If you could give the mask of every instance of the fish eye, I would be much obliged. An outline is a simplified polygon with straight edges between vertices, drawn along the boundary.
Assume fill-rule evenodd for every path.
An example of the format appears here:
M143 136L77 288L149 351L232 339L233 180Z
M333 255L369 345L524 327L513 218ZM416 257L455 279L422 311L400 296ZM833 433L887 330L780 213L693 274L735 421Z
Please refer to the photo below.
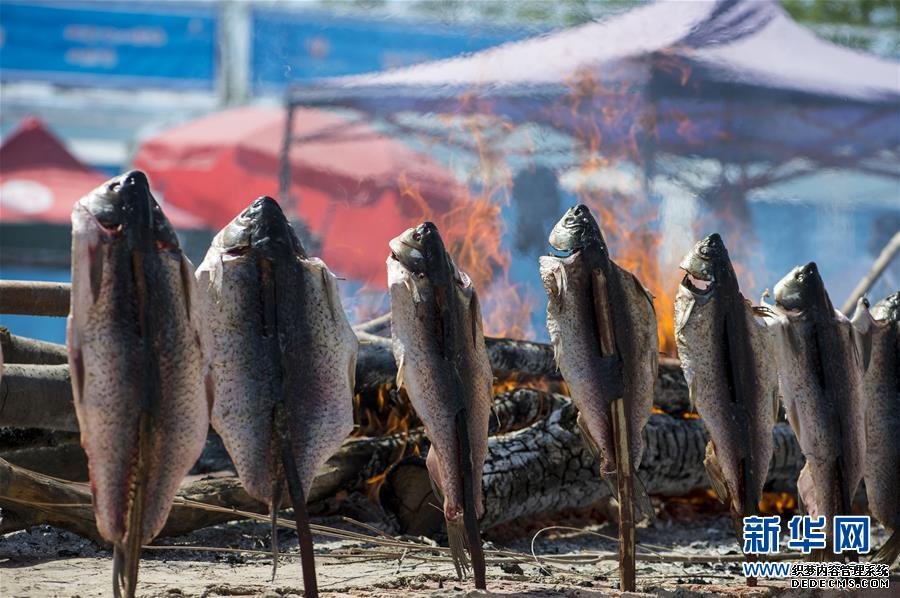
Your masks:
M412 236L415 241L420 241L421 239L421 234L417 232L414 232L414 233Z
M121 186L121 182L117 180L110 184L109 189L109 190L113 192L117 191L120 187Z

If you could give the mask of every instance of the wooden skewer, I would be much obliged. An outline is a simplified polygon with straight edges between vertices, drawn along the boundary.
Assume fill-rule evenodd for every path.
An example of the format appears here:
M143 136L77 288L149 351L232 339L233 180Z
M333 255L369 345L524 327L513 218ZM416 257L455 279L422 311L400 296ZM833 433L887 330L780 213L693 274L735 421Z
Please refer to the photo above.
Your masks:
M610 413L614 437L616 462L619 517L619 565L620 591L636 592L635 540L635 531L633 489L633 473L630 460L630 441L624 399L620 397L612 401ZM612 318L610 313L605 276L602 270L595 270L594 305L600 344L601 357L608 358L617 356Z

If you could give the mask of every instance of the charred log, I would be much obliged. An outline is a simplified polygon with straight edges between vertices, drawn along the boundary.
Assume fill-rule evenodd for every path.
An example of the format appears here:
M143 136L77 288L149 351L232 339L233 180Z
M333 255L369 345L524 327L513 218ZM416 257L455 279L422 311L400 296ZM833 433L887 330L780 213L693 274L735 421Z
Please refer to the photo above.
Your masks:
M490 438L489 456L484 469L485 514L482 524L485 529L518 518L587 506L609 496L611 491L600 479L596 461L584 444L576 423L577 409L565 398L549 416L518 432ZM708 436L701 421L654 414L643 432L645 450L638 474L650 495L675 496L710 487L702 461ZM404 461L400 486L393 475L388 475L382 494L385 508L394 509L400 523L423 534L423 524L433 519L413 508L416 504L427 510L438 504L433 495L423 498L431 489L427 472L421 464ZM804 461L796 439L789 427L782 423L774 428L775 450L767 483L767 490L794 491L797 477Z
M587 506L610 495L609 489L600 480L593 455L584 445L576 423L576 409L566 398L556 395L545 399L552 408L548 416L540 417L533 389L508 393L497 412L498 429L519 427L522 420L538 416L530 426L491 438L484 472L485 514L482 525L485 529L517 518ZM399 434L377 438L350 439L317 476L310 493L310 503L328 498L340 490L364 490L389 467L381 493L382 504L395 515L405 530L415 533L432 533L442 520L422 458L409 455L425 449L427 441L418 430L409 435ZM0 461L0 506L4 513L0 533L44 523L54 525L96 539L88 485L61 481ZM673 497L710 486L702 464L707 436L701 421L654 414L644 431L645 450L639 475L650 494ZM246 495L235 476L203 479L186 485L179 494L197 501L260 513L265 507ZM804 459L793 434L785 423L775 426L775 451L766 489L792 492ZM202 511L178 503L173 509L163 535L178 535L206 526L237 518L234 514ZM82 504L86 507L52 507L56 504Z
M67 353L64 345L32 339L11 334L7 328L0 326L0 343L5 362L12 364L40 364L55 365L67 363Z
M63 317L68 315L71 285L66 283L2 280L0 284L0 313L26 315L51 316L58 316Z
M0 426L22 428L40 428L52 430L75 432L79 430L72 400L71 382L68 365L5 364L3 376L0 382Z

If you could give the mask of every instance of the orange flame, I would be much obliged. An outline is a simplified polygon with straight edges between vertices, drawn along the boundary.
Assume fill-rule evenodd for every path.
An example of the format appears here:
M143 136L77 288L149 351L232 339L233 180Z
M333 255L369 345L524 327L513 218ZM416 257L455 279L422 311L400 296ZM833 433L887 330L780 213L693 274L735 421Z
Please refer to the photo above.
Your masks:
M509 252L502 247L504 225L501 215L502 202L510 185L508 171L503 167L496 166L500 160L490 151L483 130L484 124L472 118L470 129L482 166L481 192L475 196L470 191L455 199L447 210L435 210L423 196L418 186L409 182L403 174L397 179L402 198L409 202L410 226L428 220L434 222L440 231L448 251L460 269L470 277L480 299L485 335L525 339L533 334L530 325L532 302L517 285L511 283L508 276L511 259Z

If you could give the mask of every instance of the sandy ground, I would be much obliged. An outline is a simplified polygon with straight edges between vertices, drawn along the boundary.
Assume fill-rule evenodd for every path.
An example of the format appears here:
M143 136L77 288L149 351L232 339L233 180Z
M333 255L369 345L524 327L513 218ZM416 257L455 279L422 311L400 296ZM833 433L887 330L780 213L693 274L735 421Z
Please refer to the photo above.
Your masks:
M208 546L267 551L268 531L264 523L236 522L204 529L182 537L157 540L156 544L184 546L189 550L146 550L142 561L138 595L147 597L300 596L303 588L294 532L286 528L280 532L282 555L276 580L270 582L272 558L262 553L197 551L196 547ZM111 595L111 552L68 532L44 526L10 534L0 539L0 597L98 597ZM401 559L385 555L385 549L372 543L315 536L319 592L327 596L450 596L485 595L474 591L471 581L459 582L449 561L423 559L411 551ZM517 537L494 538L488 547L508 549L527 555L520 563L488 566L489 593L527 597L618 595L615 562L583 565L540 565L530 558L532 530L526 530ZM811 595L785 589L785 583L762 581L757 589L746 588L737 563L698 564L638 563L638 591L655 595L685 597L729 594L746 596ZM687 555L738 555L729 519L718 514L684 521L671 519L638 529L638 542ZM615 550L614 543L584 531L560 530L540 536L535 544L535 553L546 556ZM586 526L587 531L615 536L614 525ZM323 518L314 522L349 529L334 518ZM877 530L873 539L877 546L885 539L884 530ZM900 587L900 579L894 578L891 586Z

